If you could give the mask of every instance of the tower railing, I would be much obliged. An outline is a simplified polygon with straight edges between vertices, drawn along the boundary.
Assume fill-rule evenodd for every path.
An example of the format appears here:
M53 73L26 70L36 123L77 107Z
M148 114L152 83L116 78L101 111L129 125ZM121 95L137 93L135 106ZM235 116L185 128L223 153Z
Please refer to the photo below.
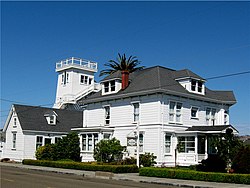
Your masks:
M56 63L56 70L63 68L65 68L73 65L78 67L81 68L86 68L94 71L97 72L97 63L95 62L79 58L73 57L71 58L70 58L60 61Z

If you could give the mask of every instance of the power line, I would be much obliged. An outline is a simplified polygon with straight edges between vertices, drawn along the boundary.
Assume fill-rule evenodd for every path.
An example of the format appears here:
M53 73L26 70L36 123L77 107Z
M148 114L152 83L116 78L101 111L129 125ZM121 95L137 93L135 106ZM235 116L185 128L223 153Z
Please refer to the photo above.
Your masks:
M246 72L242 72L229 74L218 76L206 78L206 80L216 79L221 78L235 76L239 75L248 74L250 73L250 71L244 71Z

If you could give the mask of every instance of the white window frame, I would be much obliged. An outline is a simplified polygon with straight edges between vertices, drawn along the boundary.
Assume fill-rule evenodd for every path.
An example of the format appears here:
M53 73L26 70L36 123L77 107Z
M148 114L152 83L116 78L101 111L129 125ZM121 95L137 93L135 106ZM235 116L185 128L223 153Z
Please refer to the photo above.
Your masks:
M54 115L50 115L49 118L49 124L51 125L55 125L56 123L56 115L52 114Z
M12 150L16 150L16 145L17 141L16 143L17 139L17 132L12 132Z
M172 134L166 132L165 134L164 132L164 153L167 155L171 155L172 153ZM169 152L166 151L167 145L169 146ZM171 138L170 139L168 142L166 139L167 136Z
M138 101L134 101L136 102L131 102L131 104L133 107L133 122L135 123L140 121L140 102ZM136 105L138 105L138 111L136 111L136 107L135 109Z
M195 106L191 106L190 113L191 119L199 119L199 107ZM196 110L195 116L194 117L192 111L193 109L197 109Z
M117 88L115 87L117 87L116 84L116 80L111 80L103 82L103 92L104 94L115 93Z
M229 112L230 111L226 110L224 112L224 125L229 125Z
M92 83L93 78L92 78L88 75L81 74L80 77L80 84L87 85L91 85L90 83L90 79Z
M39 147L43 146L43 136L41 136L37 135L36 138L36 151ZM38 143L38 137L41 138L41 142L39 141Z
M103 105L104 113L104 125L108 126L109 125L111 124L111 109L110 105L105 105L104 107ZM107 115L107 112L109 112L109 115ZM106 110L109 109L108 111Z
M98 133L94 133L90 132L92 133L87 133L81 134L81 151L84 152L93 152L96 145L99 141L99 135Z
M184 151L177 151L180 153L195 153L195 147L196 147L195 144L196 146L195 136L182 136L178 136L178 145L179 144L181 143L184 144ZM180 137L183 137L184 139L185 140L181 141L180 140L179 141ZM194 140L189 140L188 138L192 138ZM190 144L193 144L194 146L190 146Z
M217 113L217 109L213 107L206 107L206 121L207 125L215 125L216 117ZM207 110L210 109L209 111ZM214 112L214 116L213 114Z
M145 136L145 132L139 132L139 138L138 136L139 142L139 153L143 153L144 151L144 146Z
M169 123L180 124L184 124L182 123L182 119L183 113L182 115L183 104L181 102L175 101L170 100L169 103L169 111L168 115L169 119ZM171 103L174 104L174 108L172 110L171 107ZM179 105L182 107L179 109L177 109L178 104ZM178 121L177 122L177 117L178 115L180 120ZM173 122L170 117L170 116L173 116Z
M17 117L13 117L13 127L16 128L17 126Z

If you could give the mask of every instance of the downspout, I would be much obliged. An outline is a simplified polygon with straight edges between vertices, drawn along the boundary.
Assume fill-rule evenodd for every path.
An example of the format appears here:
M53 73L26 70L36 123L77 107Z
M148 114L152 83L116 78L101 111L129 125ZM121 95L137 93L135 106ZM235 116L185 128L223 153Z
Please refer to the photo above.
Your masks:
M161 133L161 140L160 138L161 142L161 153L160 151L161 155L161 161L163 165L164 155L164 118L163 113L164 115L164 109L163 111L164 105L163 94L161 94L161 115L162 123L161 130L162 128Z

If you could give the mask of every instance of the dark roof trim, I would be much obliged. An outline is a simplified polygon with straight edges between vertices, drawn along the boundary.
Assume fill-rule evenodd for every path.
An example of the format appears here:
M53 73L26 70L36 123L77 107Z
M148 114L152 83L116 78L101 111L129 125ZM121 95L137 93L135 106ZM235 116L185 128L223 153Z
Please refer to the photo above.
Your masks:
M208 101L209 102L220 103L232 105L236 103L236 101L223 101L223 100L207 98L207 97L200 95L202 96L196 95L194 96L193 94L177 92L178 91L173 91L165 89L150 89L152 90L140 91L134 92L122 94L116 93L115 95L111 95L103 96L99 98L89 99L83 104L87 104L95 102L99 102L116 99L119 98L119 99L125 97L131 97L141 95L154 94L159 93L163 93L181 96L196 100Z
M186 131L189 132L193 132L208 133L222 133L227 129L229 128L234 130L235 133L240 133L231 125L217 125L213 126L193 126L187 129Z

